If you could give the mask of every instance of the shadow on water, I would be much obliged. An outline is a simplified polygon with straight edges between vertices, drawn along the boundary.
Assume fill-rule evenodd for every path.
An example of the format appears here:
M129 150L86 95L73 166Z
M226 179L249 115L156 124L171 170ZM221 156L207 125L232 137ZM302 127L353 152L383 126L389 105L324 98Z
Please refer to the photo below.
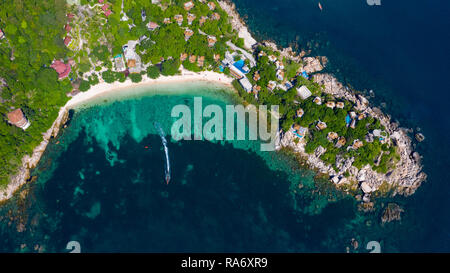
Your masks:
M45 246L44 251L57 252L65 251L65 245L72 240L80 241L83 252L246 252L327 251L328 246L321 246L320 242L328 232L354 216L351 200L345 199L325 207L321 214L314 216L303 215L292 208L292 195L286 173L269 170L263 159L254 153L234 148L229 143L215 144L208 142L190 142L169 143L173 171L171 183L167 186L164 181L164 157L159 136L150 134L140 144L127 135L121 142L121 149L115 150L112 146L110 152L117 162L112 167L104 151L95 141L87 143L85 132L81 133L58 158L58 165L44 182L38 181L30 186L25 214L33 215L38 210L42 216L39 223L25 225L27 230L19 236L14 232L15 246L27 243L23 251L30 251L34 245Z

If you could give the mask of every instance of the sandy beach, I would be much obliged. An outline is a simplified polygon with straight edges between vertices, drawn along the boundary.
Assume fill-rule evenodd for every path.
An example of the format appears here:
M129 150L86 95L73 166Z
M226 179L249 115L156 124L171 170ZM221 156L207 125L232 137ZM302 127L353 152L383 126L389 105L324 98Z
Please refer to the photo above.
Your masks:
M181 74L173 76L161 76L156 79L152 79L144 75L142 81L138 83L134 83L129 79L122 83L118 82L112 83L107 83L103 82L91 87L88 91L79 93L66 103L65 108L70 109L87 102L100 96L112 93L116 93L139 87L144 87L159 84L180 83L188 81L203 81L222 84L229 87L232 87L232 78L220 73L209 71L205 71L197 73L182 69Z
M0 190L0 202L4 201L12 197L14 193L23 185L25 184L30 177L30 170L36 167L48 144L51 137L57 136L60 128L65 122L67 118L69 109L72 109L81 104L86 103L99 97L115 93L120 93L140 87L144 88L159 84L168 84L188 82L197 82L201 81L219 84L232 88L232 78L220 73L209 71L205 71L197 73L182 69L181 73L173 76L161 76L156 79L152 79L144 75L142 81L138 83L134 83L129 79L122 83L118 82L112 83L103 82L91 87L88 91L79 93L70 99L60 110L57 118L50 128L43 134L43 140L33 151L32 156L26 155L22 160L22 165L17 174L12 177L10 183L4 188Z

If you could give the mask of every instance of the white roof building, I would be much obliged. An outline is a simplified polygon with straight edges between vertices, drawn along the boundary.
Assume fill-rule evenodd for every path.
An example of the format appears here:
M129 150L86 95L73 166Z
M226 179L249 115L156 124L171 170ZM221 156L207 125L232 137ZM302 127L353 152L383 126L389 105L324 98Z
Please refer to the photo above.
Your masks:
M250 82L247 77L244 77L239 80L239 81L241 85L244 89L246 92L250 93L252 91L252 87L253 87L251 83Z
M305 86L304 85L299 88L297 88L297 94L304 100L311 96L312 94L310 90Z

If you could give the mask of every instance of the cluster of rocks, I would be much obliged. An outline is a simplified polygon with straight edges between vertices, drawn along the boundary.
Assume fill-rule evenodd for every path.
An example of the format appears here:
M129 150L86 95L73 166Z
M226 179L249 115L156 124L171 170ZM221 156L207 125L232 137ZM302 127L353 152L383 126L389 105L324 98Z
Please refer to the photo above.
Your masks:
M362 95L353 93L333 76L329 74L314 74L313 80L324 87L324 92L332 95L337 98L345 99L354 103L356 110L360 111L368 116L371 116L380 120L380 124L384 126L390 137L387 141L396 146L400 159L392 170L386 174L382 174L375 171L368 165L358 170L350 168L350 179L356 179L359 183L361 188L365 194L369 194L377 189L385 182L394 187L394 195L398 193L405 195L413 194L416 190L426 178L426 174L422 172L422 167L420 163L420 155L413 151L412 140L407 134L407 130L403 128L399 128L397 123L392 123L389 116L384 114L377 108L369 106L369 101Z
M363 96L352 93L349 89L338 82L336 78L329 74L314 74L313 80L324 87L324 92L332 95L337 98L348 100L355 104L355 108L368 116L371 116L380 120L380 124L386 127L386 131L390 137L387 141L396 147L400 158L393 168L385 174L374 171L370 165L366 165L359 169L352 165L354 158L345 158L337 155L336 162L337 170L330 165L321 160L320 157L326 150L320 146L310 155L305 152L305 140L295 141L296 137L292 132L280 132L276 145L277 149L284 147L289 147L295 152L300 154L305 160L307 165L321 173L329 176L331 181L337 185L344 184L352 181L357 182L360 188L364 194L362 198L364 202L370 202L370 197L372 193L378 190L383 183L387 183L393 190L393 194L412 195L426 178L426 174L422 172L422 167L420 163L420 155L413 151L411 138L407 134L407 130L398 127L398 124L390 122L390 117L384 114L377 108L369 106L369 101ZM315 62L308 63L321 64L317 57Z
M225 1L221 0L223 1L218 1L219 4L222 9L228 14L229 18L232 28L238 32L239 37L244 39L244 46L248 49L252 49L252 48L257 42L251 35L244 23L241 19L235 8L235 4L230 1Z
M398 204L393 203L389 203L383 212L381 219L382 223L382 224L387 223L393 221L400 221L401 219L401 213L405 212L404 211Z

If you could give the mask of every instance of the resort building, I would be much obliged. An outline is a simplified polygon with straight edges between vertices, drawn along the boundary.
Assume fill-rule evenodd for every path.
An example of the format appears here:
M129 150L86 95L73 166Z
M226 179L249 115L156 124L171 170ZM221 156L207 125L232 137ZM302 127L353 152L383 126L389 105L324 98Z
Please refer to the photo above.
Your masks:
M299 108L296 112L296 117L301 118L304 114L304 110L301 108Z
M274 81L269 81L268 86L267 84L267 88L269 91L273 91L277 85L278 84Z
M184 4L184 9L187 11L191 10L194 6L194 3L191 1L187 2Z
M145 9L142 9L141 12L141 18L143 22L145 22L147 17Z
M187 15L187 19L188 25L192 25L192 23L196 18L197 17L193 14L189 13Z
M66 24L64 28L66 32L70 32L72 28L69 24Z
M305 100L306 99L312 95L311 91L304 85L298 88L297 89L297 93L301 98L301 99Z
M55 60L50 67L54 69L58 74L58 78L61 79L66 78L69 74L71 72L71 68L70 64L66 64L63 62L59 60Z
M282 81L284 78L285 73L284 72L284 71L280 69L276 71L276 76L278 80Z
M178 14L174 16L174 20L176 21L179 26L181 26L183 22L183 20L184 20L182 15L180 14Z
M358 139L357 139L355 140L354 141L352 147L352 148L356 150L357 149L363 146L363 142Z
M258 71L257 70L254 74L253 80L255 81L255 82L260 80L260 76Z
M346 144L346 140L345 137L341 136L338 140L335 146L336 148L340 148Z
M317 125L316 126L317 129L319 130L323 130L327 128L327 126L325 122L319 121Z
M353 111L352 111L348 114L350 114L350 118L354 119L355 117L356 119L356 113Z
M223 61L222 59L222 63L224 66L228 66L233 64L234 63L234 59L237 54L235 52L231 53L228 51L225 52L225 57Z
M368 133L365 137L365 141L368 143L372 143L374 140L374 135L370 133Z
M243 72L233 65L229 66L229 67L231 75L237 79L240 79L244 77L246 75Z
M69 46L72 40L72 37L71 36L67 36L64 38L64 42L65 46Z
M191 63L195 63L197 57L195 56L197 55L191 55L189 58L189 62Z
M344 102L337 102L336 105L337 108L342 109L343 109L345 105L344 106Z
M355 129L356 125L356 120L354 119L351 121L350 128Z
M25 130L31 125L29 121L28 121L20 108L8 113L7 115L9 123L18 127L24 130Z
M188 57L188 54L186 53L182 53L180 56L180 60L181 62L185 61Z
M214 10L216 7L214 2L210 2L207 4L210 10Z
M217 41L217 38L214 36L209 35L207 38L208 42L208 46L211 47L213 47Z
M283 84L278 84L277 87L282 90L285 91L287 91L287 89L285 85Z
M150 22L147 24L147 28L151 31L153 31L159 27L159 25L155 22Z
M322 101L320 97L315 97L313 101L315 103L318 105L321 105L322 103Z
M137 43L137 41L130 41L125 45L123 47L124 56L128 67L128 71L131 73L140 73L142 69L140 56L135 52L135 48Z
M213 13L212 15L212 19L215 20L220 20L221 17L220 16L218 13Z
M327 135L327 139L331 142L339 137L337 133L335 132L329 132Z
M358 120L361 120L365 118L365 114L363 113L362 113L358 115Z
M65 16L67 16L68 23L69 21L70 23L75 16L74 14L69 13Z
M288 90L292 88L293 86L294 85L290 82L288 81L284 83L284 85L286 88L286 90Z
M101 8L103 11L106 17L108 17L111 13L110 9L109 11L109 6L108 4L104 4Z
M170 24L171 23L171 19L169 18L164 18L163 21L164 24Z
M302 139L306 136L308 129L297 124L296 123L293 127L293 131L294 135L295 135L299 138Z
M269 61L274 62L275 62L277 61L277 57L273 55L271 55L268 57Z
M1 28L0 31L0 39L4 39L5 37L4 33L3 32Z
M220 54L214 54L214 56L213 57L216 62L218 62L219 61L221 57Z
M372 133L373 135L373 136L378 138L380 142L384 143L386 139L387 135L387 133L386 132L379 129L375 129L375 131L374 129Z
M190 29L186 29L184 32L185 37L185 41L188 41L190 38L194 33L195 32Z
M199 56L197 59L197 65L201 67L204 65L205 57L206 56Z
M242 77L239 81L239 82L243 88L247 93L250 93L251 92L253 87L251 83L250 82L247 77Z
M130 59L127 61L127 65L130 70L136 67L136 60L134 59Z
M199 23L201 27L207 20L209 18L205 16L201 16L199 20Z
M331 101L327 101L329 102L326 102L326 106L329 108L334 109L335 105L336 105L335 102Z
M281 70L284 69L284 65L283 62L282 62L278 60L275 62L277 69Z
M114 62L116 70L116 72L122 72L126 70L125 63L123 59L123 58L122 54L119 54L114 57Z

